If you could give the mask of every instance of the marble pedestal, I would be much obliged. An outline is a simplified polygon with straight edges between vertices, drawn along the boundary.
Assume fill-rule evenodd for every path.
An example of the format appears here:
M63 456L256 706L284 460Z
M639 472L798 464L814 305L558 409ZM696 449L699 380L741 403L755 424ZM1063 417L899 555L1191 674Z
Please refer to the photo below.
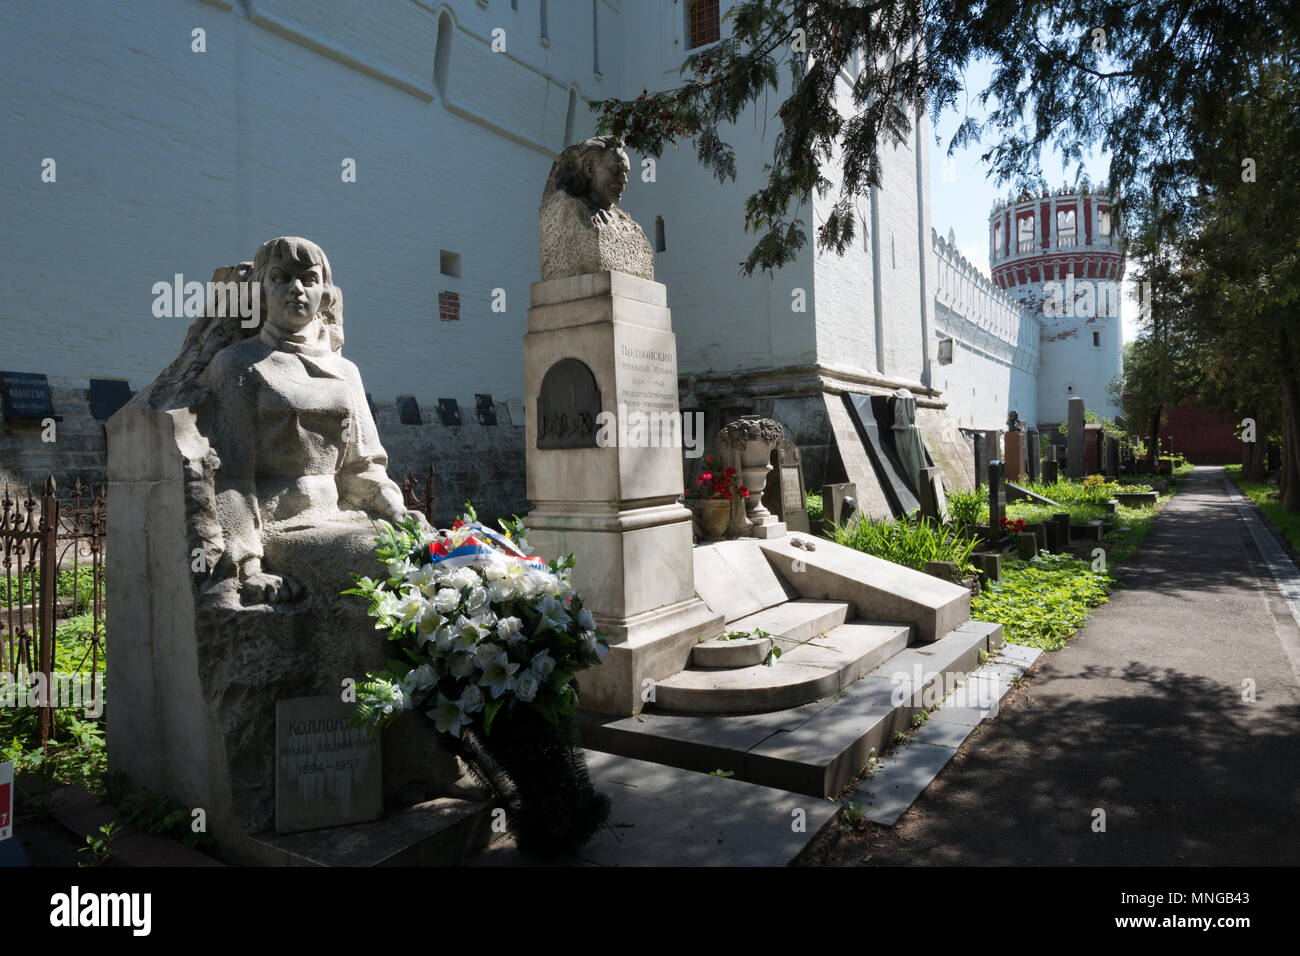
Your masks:
M617 272L601 272L549 280L533 284L525 352L528 517L529 543L547 560L575 553L573 582L612 648L604 664L579 675L582 708L605 713L635 714L644 704L642 689L685 668L694 643L720 634L724 622L695 595L690 512L678 501L684 489L675 343L663 284ZM565 359L581 362L575 382L590 372L595 394L580 386L560 393L552 386L542 395L547 373ZM558 422L568 407L601 409L599 427L564 427L563 447L554 447ZM549 424L539 418L542 399L546 398Z

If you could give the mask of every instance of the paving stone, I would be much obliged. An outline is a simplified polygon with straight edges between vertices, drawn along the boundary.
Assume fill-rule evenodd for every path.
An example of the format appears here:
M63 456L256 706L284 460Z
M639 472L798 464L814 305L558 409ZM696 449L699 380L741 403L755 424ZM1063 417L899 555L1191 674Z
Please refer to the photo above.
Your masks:
M847 802L861 802L867 819L882 825L892 826L934 779L956 752L953 748L924 743L913 743L883 761L880 769L866 780Z
M957 749L973 730L975 726L953 722L935 721L933 716L909 736L909 744L929 744Z

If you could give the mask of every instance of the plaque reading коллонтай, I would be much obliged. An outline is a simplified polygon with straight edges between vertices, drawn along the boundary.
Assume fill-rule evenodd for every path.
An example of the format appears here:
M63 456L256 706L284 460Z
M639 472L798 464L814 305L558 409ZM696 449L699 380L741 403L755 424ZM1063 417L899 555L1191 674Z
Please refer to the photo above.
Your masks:
M277 700L276 705L276 778L275 801L276 832L290 833L376 820L383 815L381 751L379 737L371 737L366 730L349 725L356 706L331 696Z

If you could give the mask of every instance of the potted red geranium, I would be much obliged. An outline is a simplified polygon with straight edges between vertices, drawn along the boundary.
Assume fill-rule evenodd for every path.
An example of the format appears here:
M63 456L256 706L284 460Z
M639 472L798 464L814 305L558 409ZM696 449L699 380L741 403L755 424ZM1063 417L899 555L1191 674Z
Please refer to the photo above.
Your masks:
M697 478L694 487L685 490L684 498L697 509L706 539L719 539L724 536L729 523L732 503L736 497L747 499L750 491L743 485L737 485L736 468L729 467L718 470L711 454L706 459L705 468Z

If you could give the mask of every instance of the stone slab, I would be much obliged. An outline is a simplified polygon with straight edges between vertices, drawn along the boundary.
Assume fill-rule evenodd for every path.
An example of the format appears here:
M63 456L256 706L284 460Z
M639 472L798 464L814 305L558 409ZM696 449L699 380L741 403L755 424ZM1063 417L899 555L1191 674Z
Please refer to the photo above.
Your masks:
M380 740L361 728L348 726L357 706L331 696L277 700L275 711L276 735L276 769L275 812L277 832L284 834L376 820L383 814L382 770Z
M957 752L952 748L923 743L912 743L883 761L879 770L871 776L847 799L847 803L861 802L867 819L882 825L892 826L929 785Z
M878 420L871 396L845 392L844 399L872 464L877 482L885 492L894 515L909 513L919 508L921 504L894 451L892 437L886 431L893 419L888 420L882 425Z
M926 744L957 750L974 729L974 726L953 722L943 722L927 719L923 725L909 736L909 745Z
M843 464L848 482L856 485L857 492L856 503L860 512L877 520L893 517L892 508L881 487L873 465L844 400L838 395L824 393L823 398L832 433ZM828 518L832 514L830 502L824 498L824 513Z
M792 862L806 844L839 811L835 804L730 778L716 777L588 750L586 754L590 775L596 787L611 796L612 808L608 826L599 830L589 843L559 865L638 866L785 866ZM510 841L500 841L468 861L471 866L518 865L527 860Z
M771 607L731 622L729 626L730 630L745 631L760 629L770 634L796 640L806 640L847 622L854 614L848 601L801 598Z

